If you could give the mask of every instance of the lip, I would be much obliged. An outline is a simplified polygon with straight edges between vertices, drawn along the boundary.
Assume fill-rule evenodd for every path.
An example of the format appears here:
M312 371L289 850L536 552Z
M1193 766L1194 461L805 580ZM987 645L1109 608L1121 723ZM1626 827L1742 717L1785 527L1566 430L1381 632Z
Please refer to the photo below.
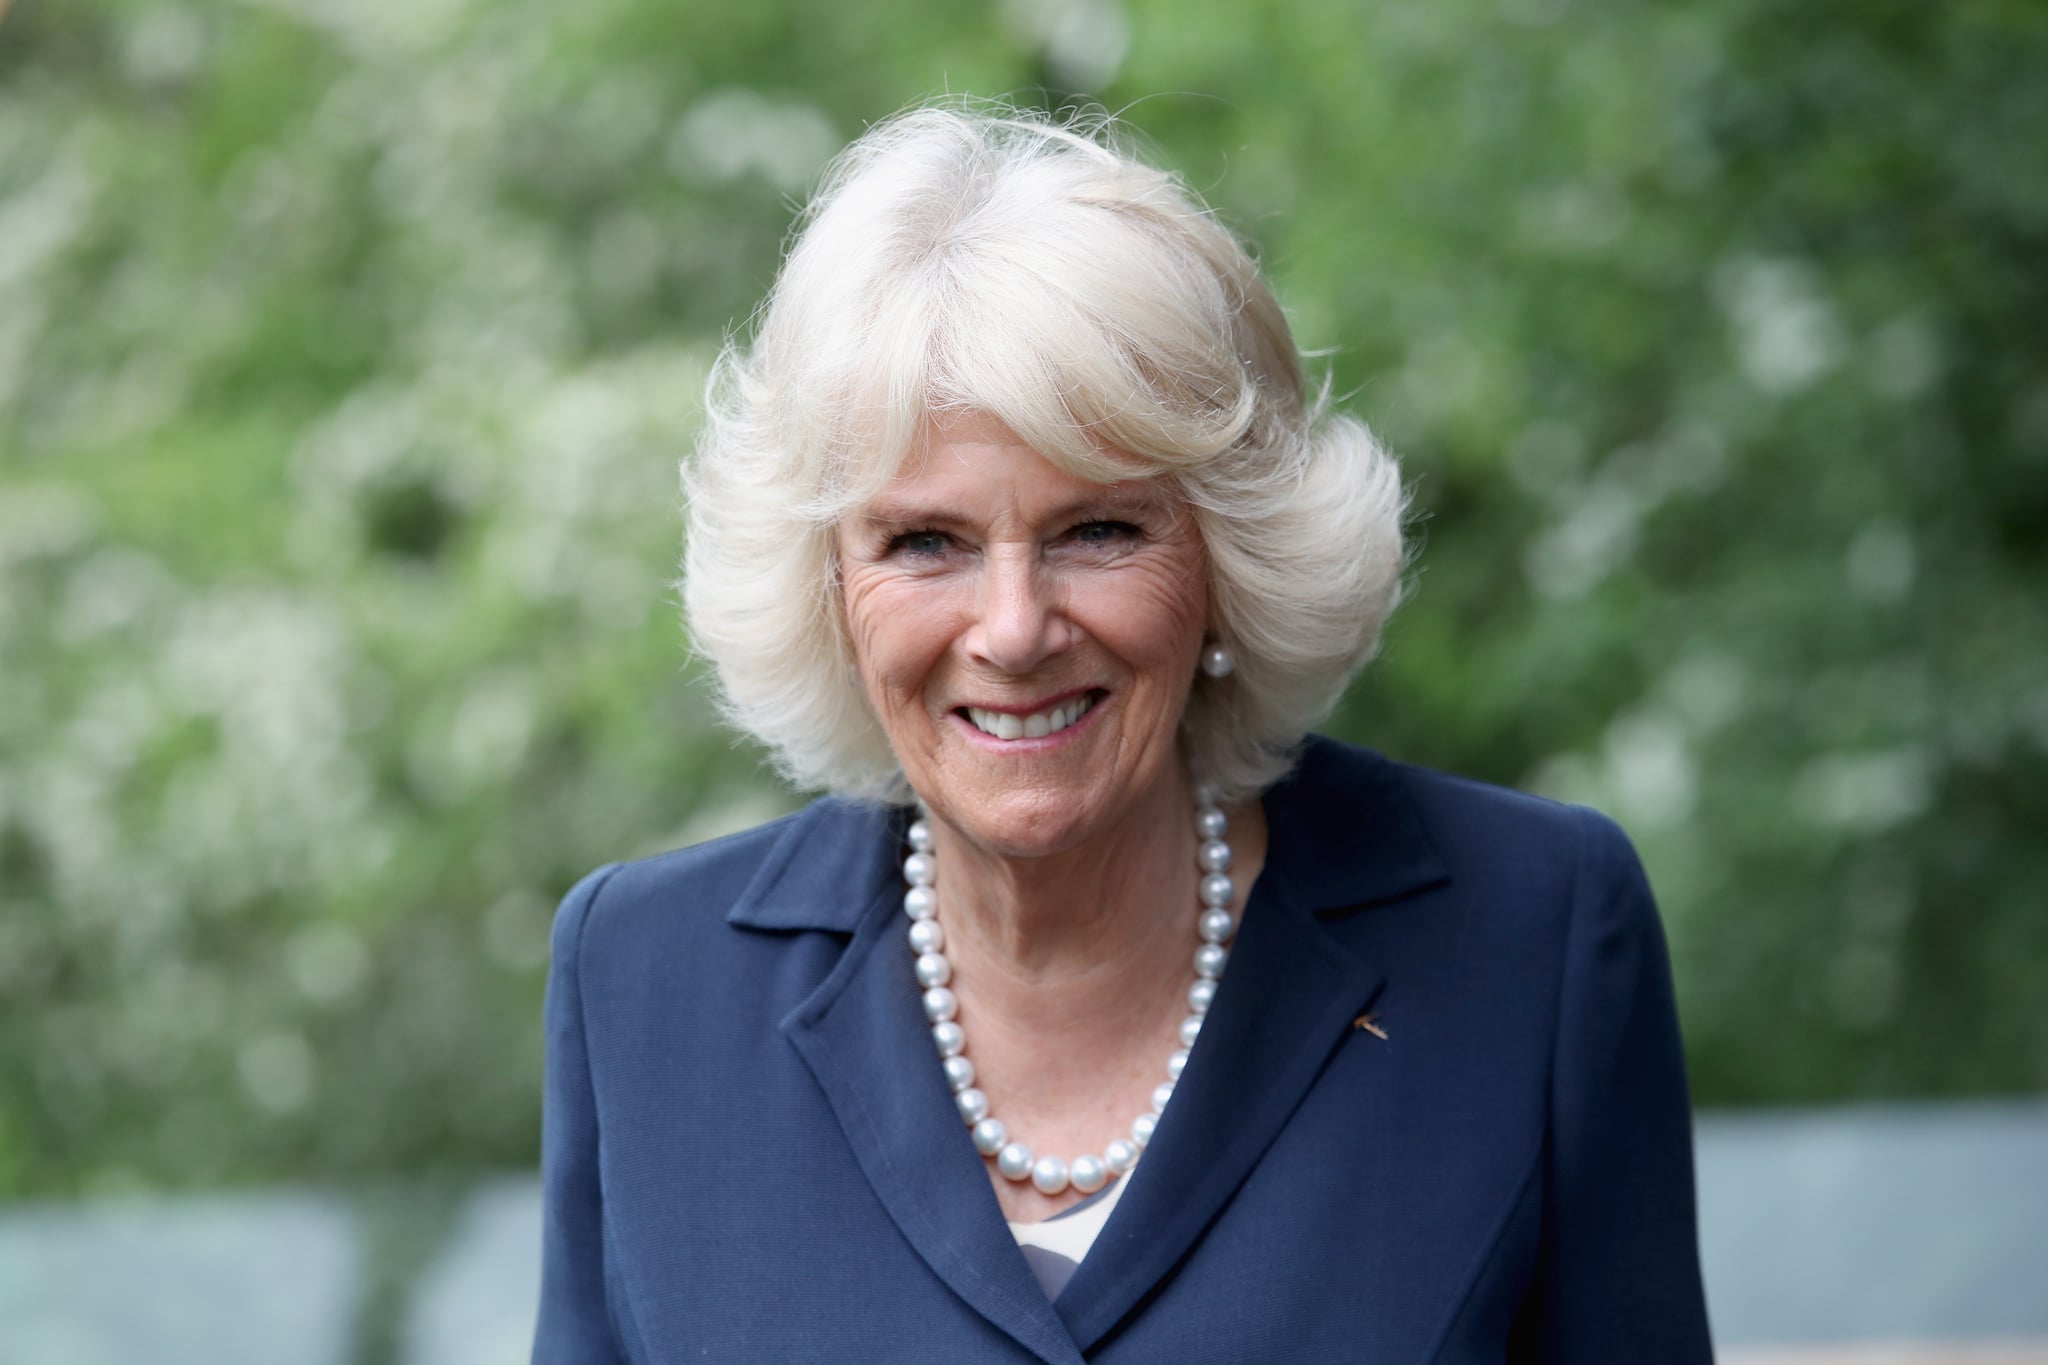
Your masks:
M988 705L980 702L968 703L946 712L947 717L969 742L991 753L1018 756L1038 755L1057 749L1075 740L1091 728L1097 718L1115 698L1115 694L1105 689L1083 686L1026 704ZM1076 721L1060 731L1042 737L1002 740L984 732L963 714L965 706L973 705L981 709L1020 716L1026 716L1089 694L1100 694L1098 700Z
M1107 689L1089 686L1081 686L1024 703L1008 703L974 700L964 701L949 709L955 713L968 707L1000 713L1026 716L1050 709L1074 699L1098 692L1108 696Z

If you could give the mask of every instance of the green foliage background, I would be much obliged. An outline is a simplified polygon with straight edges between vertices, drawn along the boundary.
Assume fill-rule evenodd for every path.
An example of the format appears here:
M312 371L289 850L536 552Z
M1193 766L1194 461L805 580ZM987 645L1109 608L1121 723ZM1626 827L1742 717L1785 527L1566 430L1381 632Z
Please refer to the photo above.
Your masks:
M1334 728L1398 755L1605 806L1640 840L1668 917L1699 1100L1727 1104L2047 1090L2048 640L2041 610L2048 471L2048 8L2022 0L1623 3L1619 1L1011 0L1002 5L688 0L26 0L0 27L0 1196L533 1161L544 957L552 901L587 867L757 820L793 803L715 723L673 620L674 461L692 438L707 359L762 295L809 176L866 122L939 90L1099 99L1127 116L1261 250L1305 346L1322 349L1336 388L1405 455L1424 517L1414 595Z

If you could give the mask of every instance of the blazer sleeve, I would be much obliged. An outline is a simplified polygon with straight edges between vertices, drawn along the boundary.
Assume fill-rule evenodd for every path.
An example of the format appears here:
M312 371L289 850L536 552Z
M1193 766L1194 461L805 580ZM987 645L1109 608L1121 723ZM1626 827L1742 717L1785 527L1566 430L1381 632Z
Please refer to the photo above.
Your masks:
M599 1135L584 1032L584 1011L579 975L579 948L590 907L615 867L606 867L588 876L568 893L556 916L552 938L552 962L545 1004L546 1066L542 1143L543 1212L541 1293L532 1356L533 1365L625 1365L607 1293L606 1238L599 1164Z
M1616 824L1590 810L1579 810L1581 853L1566 946L1553 1063L1541 1271L1518 1331L1518 1362L1656 1361L1663 1365L1711 1365L1712 1351L1698 1259L1690 1104L1665 940L1642 864Z

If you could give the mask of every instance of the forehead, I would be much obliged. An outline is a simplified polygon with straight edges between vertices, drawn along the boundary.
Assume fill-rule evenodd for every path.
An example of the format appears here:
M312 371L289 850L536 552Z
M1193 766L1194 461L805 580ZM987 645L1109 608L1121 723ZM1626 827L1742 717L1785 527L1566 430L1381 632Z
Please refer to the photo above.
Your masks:
M1034 515L1085 507L1144 509L1172 502L1170 486L1126 457L1132 476L1107 483L1072 472L1038 451L994 418L975 415L927 420L918 442L860 511L866 516L890 519L900 513L915 515L936 505L990 511L1001 509Z

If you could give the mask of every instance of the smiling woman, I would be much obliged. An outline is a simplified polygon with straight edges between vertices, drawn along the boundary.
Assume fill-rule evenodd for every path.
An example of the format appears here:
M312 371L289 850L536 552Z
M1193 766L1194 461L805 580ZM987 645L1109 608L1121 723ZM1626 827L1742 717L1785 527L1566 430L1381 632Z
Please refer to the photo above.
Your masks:
M840 524L836 550L845 623L861 680L907 781L933 814L977 845L1018 857L1062 851L1079 838L1109 836L1116 816L1157 819L1186 801L1177 738L1208 617L1205 552L1192 521L1156 482L1098 485L1059 469L991 418L981 415L934 423L905 468L864 508Z
M536 1362L688 1359L1694 1361L1708 1358L1694 1243L1687 1098L1659 927L1632 850L1599 816L1410 768L1306 735L1373 651L1399 588L1403 497L1394 463L1360 423L1309 399L1283 315L1244 247L1177 181L1122 150L1113 127L937 107L881 124L838 159L806 215L753 339L721 359L704 439L689 466L685 610L736 723L767 742L794 783L835 792L778 825L588 877L558 915L550 993L544 1274Z
M1181 738L1190 759L1226 798L1255 794L1286 771L1301 735L1322 719L1375 646L1400 591L1403 497L1397 467L1362 423L1310 399L1285 318L1245 248L1172 177L1116 149L1113 128L923 108L875 128L829 168L748 348L729 348L713 377L703 449L684 474L692 510L682 586L693 640L717 665L729 716L766 741L795 785L901 801L910 794L898 756L864 693L844 686L850 659L839 598L818 589L836 574L841 524L886 491L938 422L986 419L1055 468L1098 490L1161 485L1154 495L1191 524L1207 555L1205 624L1240 660L1229 689L1196 689Z

